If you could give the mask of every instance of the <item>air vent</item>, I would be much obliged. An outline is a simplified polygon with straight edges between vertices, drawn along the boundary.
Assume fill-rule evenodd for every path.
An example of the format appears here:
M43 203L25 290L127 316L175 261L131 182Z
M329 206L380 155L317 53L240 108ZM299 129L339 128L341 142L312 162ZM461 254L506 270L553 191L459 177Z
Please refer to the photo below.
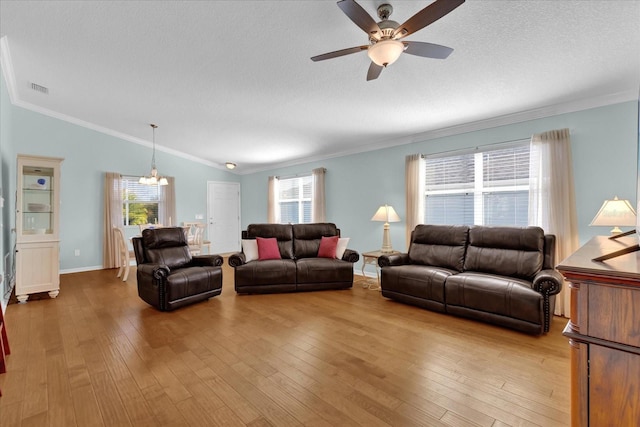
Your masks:
M35 83L31 83L31 88L32 90L40 92L44 94L48 94L49 90L47 87L42 86Z

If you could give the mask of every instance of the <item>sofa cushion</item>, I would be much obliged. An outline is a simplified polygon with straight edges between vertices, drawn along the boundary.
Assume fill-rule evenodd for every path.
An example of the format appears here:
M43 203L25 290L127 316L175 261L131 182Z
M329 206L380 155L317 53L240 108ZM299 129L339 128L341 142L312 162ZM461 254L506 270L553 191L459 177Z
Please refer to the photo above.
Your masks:
M525 279L531 281L541 269L544 261L544 231L538 227L500 227L472 226L469 232L469 244L463 270L482 272Z
M441 267L461 272L463 270L466 246L468 237L469 228L465 226L425 225L419 225L413 230L409 252L409 257L412 264L428 265Z
M298 287L305 284L322 283L347 283L351 286L353 279L353 265L354 264L333 258L304 258L296 261L297 269L297 281Z
M169 301L176 301L196 295L204 294L208 292L221 289L222 285L222 270L218 267L187 267L174 272L167 277L166 298Z
M237 291L244 287L256 287L270 285L291 285L290 290L295 290L296 276L296 264L294 260L288 259L280 259L276 260L253 261L236 267L234 273L235 286Z
M243 238L250 239L259 237L264 238L276 238L278 243L281 258L286 259L294 259L293 246L293 237L292 226L288 224L250 224L247 228L246 233L243 233Z
M257 237L258 255L259 260L279 259L283 258L280 255L277 239L275 238L265 238Z
M339 238L338 236L334 236L328 237L323 236L320 242L317 256L321 258L336 258L336 251Z
M259 258L258 250L257 241L256 239L242 239L242 250L245 256L245 262L249 262L255 260Z
M308 258L317 258L320 242L322 237L337 236L339 237L339 231L334 223L316 223L312 224L296 224L292 225L295 259Z
M445 295L447 306L447 311L454 312L456 307L462 307L480 312L491 313L522 320L539 325L543 325L543 296L531 288L531 284L526 280L489 274L472 272L464 272L447 278L445 290Z
M350 238L342 238L342 237L338 239L338 244L337 244L335 257L338 259L342 259L347 248Z
M413 264L413 265L394 266L393 268L382 268L382 282L381 280L383 294L386 292L394 292L413 297L435 302L440 304L440 311L444 311L445 297L445 281L457 271L450 269Z

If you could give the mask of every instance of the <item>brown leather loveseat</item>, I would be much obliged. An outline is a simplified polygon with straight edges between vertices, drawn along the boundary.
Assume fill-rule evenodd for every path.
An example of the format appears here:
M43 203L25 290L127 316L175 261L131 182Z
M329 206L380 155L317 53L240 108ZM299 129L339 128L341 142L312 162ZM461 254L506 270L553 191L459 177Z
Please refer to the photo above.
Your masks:
M235 290L239 293L269 293L351 288L353 284L353 264L359 260L359 253L346 248L340 259L323 257L318 257L320 243L323 237L340 236L340 230L332 223L317 223L313 224L250 224L242 234L243 240L276 238L280 259L256 259L248 261L245 251L231 255L228 262L235 270Z
M419 225L413 230L408 253L383 256L378 261L381 268L381 290L384 297L432 310L480 320L532 334L541 334L548 332L555 304L555 296L562 289L562 276L555 269L555 235L545 235L540 227L504 227Z

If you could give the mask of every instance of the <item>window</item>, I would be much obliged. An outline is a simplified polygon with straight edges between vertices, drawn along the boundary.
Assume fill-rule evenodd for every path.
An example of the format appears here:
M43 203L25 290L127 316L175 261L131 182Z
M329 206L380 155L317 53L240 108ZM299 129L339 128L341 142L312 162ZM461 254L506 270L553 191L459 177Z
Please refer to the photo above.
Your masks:
M448 224L520 226L528 226L529 174L529 145L527 140L507 147L479 152L463 152L451 155L427 157L425 161L426 170L425 179L425 215L424 222L430 224Z
M312 193L313 179L312 175L306 175L292 178L280 178L278 181L278 202L280 213L280 223L286 224L287 223L312 223Z
M145 185L137 183L140 177L122 176L123 212L124 226L130 226L158 222L159 214L160 187L156 185Z

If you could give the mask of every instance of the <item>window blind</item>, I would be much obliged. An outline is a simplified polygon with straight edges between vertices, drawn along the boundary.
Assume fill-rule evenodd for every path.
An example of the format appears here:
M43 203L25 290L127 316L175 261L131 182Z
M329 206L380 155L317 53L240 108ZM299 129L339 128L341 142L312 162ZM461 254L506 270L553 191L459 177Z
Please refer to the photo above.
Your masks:
M425 158L425 223L438 224L460 225L464 224L522 226L526 226L528 222L529 162L529 145L527 140L505 147L473 152L467 152L435 157Z

